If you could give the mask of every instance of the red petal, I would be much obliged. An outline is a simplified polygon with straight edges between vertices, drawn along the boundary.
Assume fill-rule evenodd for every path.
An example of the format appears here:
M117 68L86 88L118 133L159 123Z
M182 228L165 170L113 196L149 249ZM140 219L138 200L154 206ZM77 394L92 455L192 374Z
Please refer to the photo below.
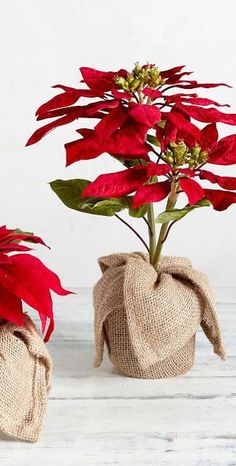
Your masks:
M9 264L5 270L0 269L0 282L2 286L22 300L41 314L53 320L53 313L50 289L51 289L58 294L63 295L69 294L70 292L62 288L58 277L51 271L43 265L41 261L33 256L26 254L17 254L11 257L11 264Z
M21 300L16 296L12 293L0 285L0 320L5 320L13 323L20 326L23 326L23 312Z
M86 187L82 193L82 196L87 197L120 197L129 194L134 191L148 179L147 168L146 166L135 166L135 167L125 170L113 173L105 174L99 176L96 180Z
M191 117L199 121L207 122L212 123L221 122L226 124L235 125L236 125L236 114L226 114L214 108L204 108L192 106L188 106L181 104L177 104L177 107L183 111Z
M148 127L148 128L152 128L155 124L161 120L161 113L159 109L153 105L139 104L134 103L130 105L129 116L131 117L138 123Z
M143 94L146 96L150 97L151 100L156 100L154 99L158 98L162 97L162 95L160 91L156 89L152 89L152 88L147 87L143 90Z
M222 211L228 208L231 204L236 203L236 193L230 192L231 191L226 191L210 189L205 189L205 196L212 204L215 210Z
M103 153L103 148L101 143L97 140L95 136L95 132L93 130L93 134L78 140L73 141L69 143L65 144L66 154L66 167L77 161L82 160L86 160L95 158Z
M102 101L96 102L87 106L87 115L90 116L94 116L95 113L101 110L107 110L118 107L119 106L119 102L117 100L113 99L112 100Z
M186 98L186 102L188 97L197 97L197 94L192 94L180 93L176 93L178 94L166 95L165 97L166 103L178 102L179 101L183 100L183 98Z
M231 106L227 104L223 104L217 103L217 102L207 98L193 97L194 98L189 97L191 98L181 98L180 100L187 103L196 105L205 106L213 105L221 107L225 106L229 107Z
M112 110L111 110L109 114L104 116L102 120L98 123L95 129L95 131L97 135L102 141L103 142L111 136L119 127L123 125L123 124L127 118L127 113L125 109L120 105Z
M143 125L140 125L128 119L123 126L112 134L109 138L103 137L97 137L96 132L96 127L94 132L89 131L87 137L65 144L66 152L67 166L77 161L95 158L101 154L106 152L113 155L128 159L137 158L141 158L149 160L147 153L151 148L146 142L147 127ZM112 127L112 122L109 122L110 128Z
M168 113L165 113L166 118L172 122L175 126L185 133L189 135L194 138L197 142L200 138L200 131L196 126L189 122L187 118L179 112L172 111Z
M195 176L195 174L194 170L188 168L184 168L182 169L178 169L178 171L182 174L184 174L188 176L193 177Z
M36 130L26 143L26 146L28 146L36 143L41 140L44 136L57 127L67 124L75 120L78 117L74 114L71 114L64 116Z
M0 253L0 265L2 266L7 265L11 263L11 258L4 253Z
M180 177L179 182L181 188L186 194L188 198L190 205L192 205L196 203L200 200L205 196L204 191L200 185L194 180L189 178L181 178Z
M31 250L31 248L18 244L9 244L5 243L7 244L0 244L0 251L5 252L3 253L8 253L18 251L26 252Z
M104 152L108 152L108 153L113 155L117 155L123 158L129 159L136 158L141 158L149 160L147 153L151 148L146 142L147 126L141 125L135 122L130 119L128 119L122 127L114 133L112 135L108 140L104 142Z
M16 255L11 257L12 263L7 268L7 272L0 269L0 281L2 286L39 312L51 318L53 314L51 297L49 288L45 286L43 274L39 274L35 265L32 260L30 267L25 265L20 261L27 255Z
M74 104L79 98L81 96L81 92L78 90L74 90L69 92L64 92L54 97L39 107L36 112L36 115L49 111L53 109L64 107Z
M115 98L119 100L123 100L121 99L127 100L131 100L133 96L132 95L131 93L122 91L118 91L117 89L112 89L112 93Z
M110 72L112 71L106 72L97 70L87 67L81 67L80 70L84 81L90 89L95 89L103 92L111 90L115 88L116 88L115 82L114 80L115 76L119 75L120 76L127 77L127 71L125 70L119 70L115 72Z
M70 123L76 119L80 117L84 117L88 118L100 117L104 115L99 113L99 110L105 110L116 107L119 103L115 100L111 100L108 102L96 102L83 107L77 106L64 109L58 109L54 111L43 113L41 114L39 119L50 118L57 114L61 114L66 113L68 114L38 129L34 133L27 142L26 147L37 142L43 138L44 136L57 127Z
M166 124L164 130L164 137L165 135L164 141L161 147L163 151L166 149L170 142L174 142L177 140L178 132L179 130L177 125L169 119L167 119Z
M162 78L165 79L170 77L181 71L186 65L179 65L181 66L177 66L166 70L161 71L160 73Z
M212 145L217 141L218 137L218 133L217 128L215 122L204 127L201 131L201 135L200 144L201 142L202 149L207 150L211 149Z
M171 172L172 170L170 166L166 164L157 164L153 162L149 162L147 166L148 176L148 177L157 176L161 176Z
M186 81L183 81L183 85L181 82L176 84L175 87L186 89L203 88L213 88L221 86L225 86L230 88L233 87L229 85L224 83L197 83L197 81L195 80L190 80Z
M201 170L200 173L199 178L205 180L207 180L212 183L216 183L224 189L229 190L236 190L236 178L228 176L219 176L214 174L210 172L205 170Z
M99 118L103 116L103 113L100 112L96 110L97 102L83 106L74 106L61 108L42 113L37 117L37 121L38 121L50 118L54 118L60 116L73 114L75 117L75 119L80 117L85 118ZM93 108L95 108L95 111L93 111ZM92 111L89 110L91 109Z
M175 84L179 82L184 82L180 80L182 79L181 78L185 76L188 76L192 74L192 72L184 72L180 73L177 73L174 75L168 78L165 83L167 85Z
M43 240L39 237L32 234L22 233L15 233L15 230L7 230L10 231L10 234L6 234L5 236L1 236L0 241L1 244L9 243L13 243L23 241L34 243L38 243L48 247Z
M77 92L79 96L79 97L92 98L100 97L104 94L103 93L95 91L93 91L89 89L78 89L62 85L55 85L51 87L54 88L59 88L67 92Z
M231 165L236 163L236 135L231 135L225 137L219 141L220 142L214 144L211 149L210 156L208 160L208 163L219 165Z
M162 200L167 197L170 191L171 187L171 185L169 181L162 181L164 182L160 182L148 185L143 186L138 189L134 197L133 202L133 207L136 208L143 204L161 201Z
M0 227L0 239L3 236L7 235L14 232L14 229L8 229L7 230L6 225L4 225Z
M54 318L51 318L49 322L49 325L46 333L44 339L44 340L46 344L49 340L53 332L55 327L54 322ZM41 317L41 314L40 315ZM42 319L41 320L42 322Z
M164 129L158 126L156 128L156 138L160 145L162 153L163 152L165 151L165 146L163 138L164 133ZM166 124L167 126L167 123Z

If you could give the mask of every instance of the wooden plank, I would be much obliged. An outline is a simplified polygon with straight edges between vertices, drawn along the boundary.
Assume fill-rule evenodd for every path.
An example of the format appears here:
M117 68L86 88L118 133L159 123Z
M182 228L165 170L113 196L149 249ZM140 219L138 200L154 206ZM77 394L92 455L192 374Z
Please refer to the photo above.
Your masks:
M161 464L156 462L162 460L161 465L169 464L194 465L225 465L234 464L236 451L235 400L200 400L194 401L188 400L118 400L68 400L62 402L58 400L50 401L44 432L43 439L37 446L27 445L23 443L4 440L1 443L0 458L2 463L7 466L12 458L17 458L17 465L27 465L34 458L33 464L42 465L44 461L51 459L53 465L62 464L70 465L93 464L131 464Z

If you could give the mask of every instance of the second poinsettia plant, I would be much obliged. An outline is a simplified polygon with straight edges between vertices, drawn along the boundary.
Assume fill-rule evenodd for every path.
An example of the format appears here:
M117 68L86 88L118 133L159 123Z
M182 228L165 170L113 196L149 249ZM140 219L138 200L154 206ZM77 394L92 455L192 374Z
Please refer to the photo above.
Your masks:
M189 78L190 72L184 70L184 65L161 71L153 64L142 65L136 64L131 72L123 70L105 72L85 67L80 68L83 84L79 89L57 84L53 86L63 91L38 108L36 115L38 120L51 119L51 122L36 130L26 145L38 143L50 130L77 120L93 119L94 129L81 127L76 130L80 137L65 144L67 166L75 162L97 158L103 153L107 153L123 165L122 169L113 173L103 173L94 181L80 179L52 181L51 187L67 207L83 212L101 215L115 215L137 234L149 252L151 265L158 266L163 245L173 224L196 208L212 205L217 211L223 211L236 201L236 177L217 175L214 171L214 166L236 164L236 134L220 138L218 132L217 123L236 126L236 115L218 109L229 106L198 95L197 90L228 85L223 83L200 83ZM118 213L126 208L131 216L144 218L149 235L149 245ZM167 197L166 210L155 219L153 204L160 201ZM187 204L178 208L177 202L183 195L187 196ZM78 105L77 101L85 98L90 99L89 103ZM205 188L202 179L217 186ZM156 237L156 222L162 225L157 239Z
M30 254L31 248L21 243L25 242L31 245L37 243L46 246L41 238L30 233L27 233L17 229L9 229L2 225L0 228L0 322L4 321L10 322L19 326L24 326L24 315L23 302L38 312L41 322L45 343L49 340L54 328L54 324L53 305L51 295L51 291L63 296L72 293L63 288L57 275L49 269L37 258Z

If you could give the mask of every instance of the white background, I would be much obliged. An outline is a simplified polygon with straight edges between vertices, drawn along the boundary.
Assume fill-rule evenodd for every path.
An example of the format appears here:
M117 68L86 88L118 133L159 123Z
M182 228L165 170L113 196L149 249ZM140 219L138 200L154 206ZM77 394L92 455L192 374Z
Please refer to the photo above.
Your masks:
M70 210L63 206L50 189L47 183L56 178L85 178L94 179L97 174L120 168L105 155L95 161L79 162L66 169L63 144L75 138L74 129L78 124L56 130L37 145L25 148L25 142L37 126L34 120L34 113L37 107L56 93L50 86L59 83L75 86L79 83L79 66L89 66L106 70L122 67L130 69L135 61L155 63L162 69L185 63L190 70L195 70L198 81L217 82L226 81L233 85L234 89L221 88L211 91L211 96L232 104L232 112L236 113L235 30L235 19L236 7L234 1L151 0L145 2L138 0L89 0L1 0L0 31L1 63L1 168L0 199L1 223L11 227L16 226L42 236L52 248L50 252L40 247L40 256L58 272L67 286L91 286L99 275L96 258L101 255L116 251L130 251L139 249L139 242L116 219L91 216ZM224 214L204 209L191 215L178 224L170 237L165 253L190 256L195 266L208 273L214 285L235 286L236 243L235 238L236 206L232 206ZM143 231L143 220L134 220L138 230ZM235 132L233 126L223 129L222 135ZM227 174L236 174L235 167L226 167ZM209 96L203 89L202 95Z

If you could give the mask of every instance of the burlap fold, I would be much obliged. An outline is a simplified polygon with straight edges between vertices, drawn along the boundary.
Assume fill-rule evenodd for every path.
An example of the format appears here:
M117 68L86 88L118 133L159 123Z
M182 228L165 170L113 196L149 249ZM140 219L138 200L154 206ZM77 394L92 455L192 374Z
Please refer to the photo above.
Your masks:
M50 386L50 375L52 364L49 352L30 318L25 315L25 327L20 327L10 323L4 323L0 324L0 432L15 438L31 442L37 442L41 430L43 418L46 406L47 397Z
M119 371L128 376L144 378L159 378L175 376L185 373L192 367L194 361L195 347L195 335L199 324L213 346L214 352L224 359L225 355L212 292L206 275L193 268L189 259L178 257L162 257L157 272L148 260L148 256L141 253L121 253L99 258L99 262L103 275L94 288L95 326L96 358L95 356L94 367L100 366L103 358L104 343L106 343L110 360Z

